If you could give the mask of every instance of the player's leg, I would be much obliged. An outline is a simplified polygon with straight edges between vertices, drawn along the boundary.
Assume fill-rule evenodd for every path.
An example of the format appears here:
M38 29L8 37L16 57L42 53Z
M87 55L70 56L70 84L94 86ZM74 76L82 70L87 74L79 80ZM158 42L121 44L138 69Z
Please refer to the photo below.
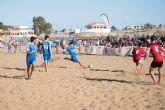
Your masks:
M44 62L45 68L45 72L47 72L48 60L48 56L47 55L43 55Z
M162 76L161 71L161 67L158 67L158 75L159 75L157 83L160 84L160 81Z
M32 63L32 64L30 76L31 77L33 72L35 68L35 62Z
M27 66L27 77L24 78L29 79L30 79L30 69L31 65L29 63ZM25 74L25 76L26 76L26 75Z
M46 60L44 61L45 65L45 72L49 71L48 70L48 61Z
M87 68L84 66L79 62L78 62L80 66L84 68L85 69Z
M10 50L8 46L8 55L10 52Z
M158 82L157 83L159 84L161 80L162 76L162 74L161 69L163 65L163 61L161 62L159 62L157 66L158 66L158 74L159 72Z
M51 55L48 55L48 57L47 61L48 59L47 63L47 67L48 67L51 59Z
M143 60L141 58L138 63L139 63L140 67L141 70L143 66Z
M154 69L151 65L149 71L149 72L151 76L151 77L153 80L155 84L157 84L155 76L153 70L154 72Z
M31 63L31 57L30 56L26 56L27 69L27 78L25 79L30 79L30 71L31 65L32 61Z
M136 69L139 70L138 65L140 64L138 62L134 62L136 63Z
M143 60L141 58L139 61L140 66L141 65L143 64Z
M79 65L85 69L87 68L83 66L80 62L80 60L79 62L76 55L73 56L71 56L71 58L74 62L79 63Z
M31 63L32 64L30 76L31 77L33 72L35 68L36 56L34 56L36 55L32 56Z

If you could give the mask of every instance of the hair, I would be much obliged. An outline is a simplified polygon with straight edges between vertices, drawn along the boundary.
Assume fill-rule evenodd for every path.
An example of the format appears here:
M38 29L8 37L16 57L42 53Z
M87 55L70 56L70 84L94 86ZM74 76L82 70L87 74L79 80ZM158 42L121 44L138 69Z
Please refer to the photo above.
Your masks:
M49 38L49 36L47 34L45 37L45 40Z
M69 45L73 44L72 40L70 43L69 41Z
M155 41L157 38L157 37L153 35L152 37L151 35L151 41Z
M142 42L140 42L139 41L138 46L142 46Z
M30 40L31 42L35 42L33 41L37 38L35 37L31 37Z

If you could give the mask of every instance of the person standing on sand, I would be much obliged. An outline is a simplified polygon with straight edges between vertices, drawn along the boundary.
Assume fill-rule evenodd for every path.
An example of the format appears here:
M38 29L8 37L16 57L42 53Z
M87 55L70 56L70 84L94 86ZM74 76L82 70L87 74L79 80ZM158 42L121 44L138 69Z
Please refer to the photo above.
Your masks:
M150 43L146 51L145 59L148 59L149 53L150 51L153 57L153 60L150 66L149 72L151 76L151 77L153 80L155 84L159 84L162 76L161 69L163 65L163 57L161 53L162 53L162 50L165 54L165 49L159 45L156 41L156 36L152 36L151 39L151 45ZM157 68L158 70L159 75L158 73L159 76L157 82L156 80L156 76L155 78L154 69Z
M18 41L16 39L13 44L14 48L14 53L17 53L18 45Z
M133 49L132 53L133 57L133 60L136 64L136 69L139 70L138 66L140 63L142 69L143 59L142 61L141 56L145 54L143 47L142 49L142 44L143 43L139 42L137 47Z
M27 73L28 77L26 77L26 79L30 79L30 77L31 77L35 67L36 57L37 50L36 41L36 37L31 37L30 41L31 41L27 46L27 53L26 57L27 69ZM31 72L30 70L31 67Z
M8 53L10 53L11 55L12 51L12 43L10 39L9 42L7 44L8 49Z
M63 37L60 43L60 45L62 49L63 55L65 53L66 45L65 37L64 39Z
M43 41L41 45L42 45L43 55L43 57L45 65L45 72L49 71L48 70L48 65L51 59L51 52L52 54L51 50L51 46L49 36L45 36L45 41Z

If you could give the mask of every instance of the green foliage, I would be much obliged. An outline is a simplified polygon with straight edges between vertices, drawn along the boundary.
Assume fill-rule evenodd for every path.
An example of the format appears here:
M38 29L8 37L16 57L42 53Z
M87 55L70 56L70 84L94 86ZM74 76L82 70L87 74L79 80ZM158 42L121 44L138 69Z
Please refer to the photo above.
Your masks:
M64 29L60 30L62 31L59 31L65 33L66 31L65 27Z
M112 33L113 31L117 31L119 29L115 28L117 27L113 25L111 28Z
M52 31L52 24L46 22L45 18L44 18L41 16L36 16L38 17L33 17L33 25L34 33L38 35L43 34L41 33L50 34Z
M153 29L155 26L149 23L145 23L147 24L144 24L143 29L150 30L148 29Z
M8 30L8 26L3 24L4 23L0 22L0 29L4 30Z

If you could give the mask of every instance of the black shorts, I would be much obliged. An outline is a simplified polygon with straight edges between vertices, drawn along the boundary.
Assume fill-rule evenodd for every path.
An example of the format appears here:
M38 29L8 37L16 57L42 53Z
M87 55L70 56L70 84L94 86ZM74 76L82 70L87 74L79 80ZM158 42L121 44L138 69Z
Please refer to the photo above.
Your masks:
M162 67L163 64L163 60L162 62L156 62L152 61L151 66L152 68L161 67Z
M138 60L133 59L133 60L135 63L139 63L140 59Z

